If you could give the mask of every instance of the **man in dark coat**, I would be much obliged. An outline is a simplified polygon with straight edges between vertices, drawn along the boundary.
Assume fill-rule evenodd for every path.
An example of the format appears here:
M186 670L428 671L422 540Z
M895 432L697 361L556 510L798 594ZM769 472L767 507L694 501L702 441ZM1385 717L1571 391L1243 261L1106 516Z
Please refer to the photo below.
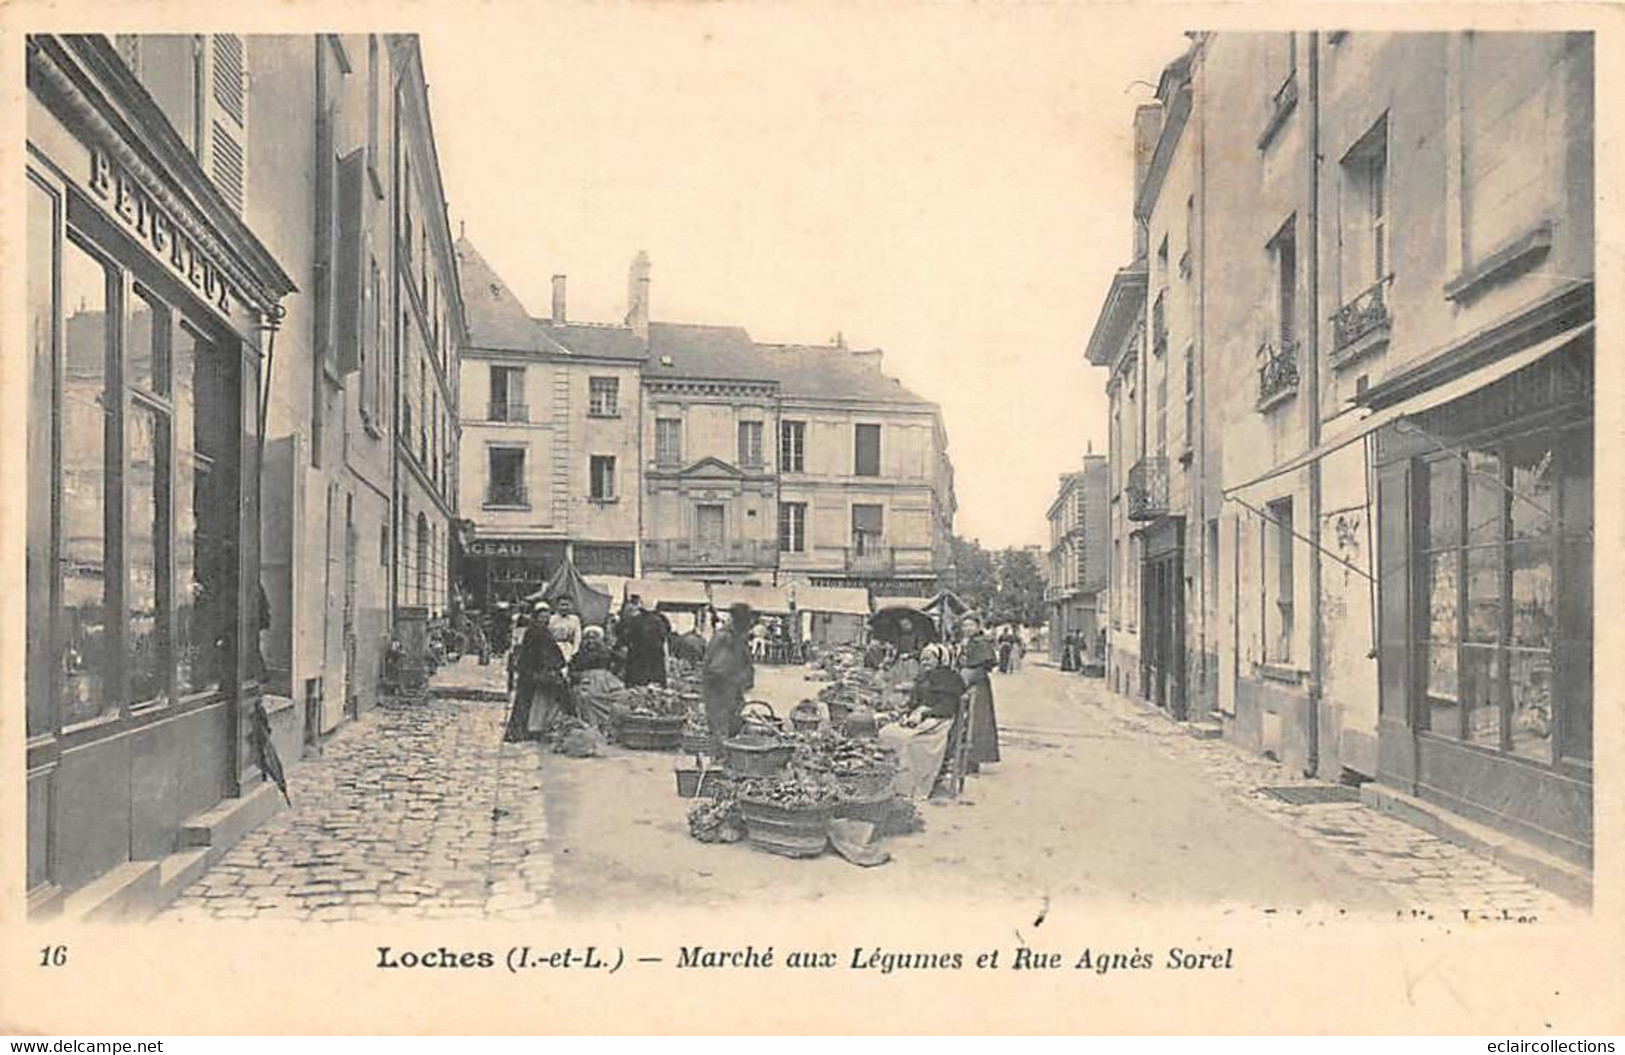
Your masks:
M720 757L723 741L737 734L741 726L740 713L744 703L744 693L754 686L754 668L749 645L749 634L757 615L748 604L736 603L729 607L729 623L715 632L708 646L702 668L702 692L710 735Z
M618 630L626 651L624 682L630 687L652 684L664 686L666 682L666 646L669 629L665 619L657 613L643 610L641 598L635 595L629 598L618 625Z

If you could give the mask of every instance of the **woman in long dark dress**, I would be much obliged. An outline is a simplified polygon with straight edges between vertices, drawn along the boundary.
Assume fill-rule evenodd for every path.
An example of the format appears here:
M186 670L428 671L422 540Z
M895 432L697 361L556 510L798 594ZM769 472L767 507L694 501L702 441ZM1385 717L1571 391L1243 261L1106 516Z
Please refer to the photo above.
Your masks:
M1000 758L992 682L989 673L999 663L994 643L983 633L980 617L973 614L962 619L963 643L960 658L960 670L970 696L970 733L969 772L977 772L981 764L998 762Z
M503 738L510 741L541 738L559 715L570 711L570 692L564 655L547 627L546 605L540 605L516 651L514 662L514 699Z
M664 686L667 680L666 663L667 621L659 613L643 610L639 597L630 598L621 615L619 630L626 647L625 683L630 687L652 684Z

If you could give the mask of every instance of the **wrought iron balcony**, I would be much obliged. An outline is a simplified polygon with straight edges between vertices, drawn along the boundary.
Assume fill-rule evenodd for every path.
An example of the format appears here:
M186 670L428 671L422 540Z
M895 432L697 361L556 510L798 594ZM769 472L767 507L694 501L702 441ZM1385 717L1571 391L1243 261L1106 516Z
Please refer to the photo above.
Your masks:
M1169 503L1169 478L1167 458L1159 456L1141 458L1130 468L1126 490L1128 505L1128 519L1138 521L1150 520L1167 515Z
M488 410L488 420L492 422L504 422L525 423L529 421L528 406L522 403L507 401L503 402L490 402Z
M1386 288L1390 279L1385 277L1360 293L1332 315L1334 342L1333 359L1351 358L1377 345L1390 329L1391 317L1386 302Z
M529 508L528 490L524 484L493 484L488 485L485 497L484 505L488 507L512 507Z
M854 544L846 549L846 570L851 573L875 574L880 573L889 574L896 570L896 553L895 548L874 537L866 537L861 540L854 540Z
M1299 380L1296 341L1283 341L1279 349L1267 341L1259 349L1259 378L1258 409L1262 410L1271 407L1289 397L1297 391Z

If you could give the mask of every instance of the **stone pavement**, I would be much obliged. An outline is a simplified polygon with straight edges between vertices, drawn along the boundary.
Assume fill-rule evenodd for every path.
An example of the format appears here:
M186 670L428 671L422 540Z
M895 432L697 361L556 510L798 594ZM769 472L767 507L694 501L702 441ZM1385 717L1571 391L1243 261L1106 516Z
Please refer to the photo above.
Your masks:
M395 918L452 919L530 919L552 914L551 869L540 777L541 747L500 742L505 706L498 702L419 697L397 697L341 728L324 743L322 755L293 768L288 782L292 805L249 834L159 917L167 921L274 918L322 922Z
M1461 913L1520 916L1549 920L1584 910L1468 850L1356 802L1295 806L1262 792L1260 788L1318 784L1269 759L1252 754L1224 739L1200 739L1149 705L1109 691L1100 679L1087 679L1050 670L1049 675L1067 681L1067 695L1081 705L1101 708L1121 727L1156 743L1161 750L1203 770L1215 784L1334 856L1352 874L1384 887L1404 910L1460 918Z

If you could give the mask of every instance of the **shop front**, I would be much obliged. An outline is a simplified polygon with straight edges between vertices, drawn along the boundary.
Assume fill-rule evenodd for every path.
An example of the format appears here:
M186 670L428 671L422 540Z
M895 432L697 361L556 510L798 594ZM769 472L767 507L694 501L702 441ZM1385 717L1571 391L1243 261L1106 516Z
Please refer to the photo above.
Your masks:
M486 612L499 603L511 605L544 587L566 557L566 541L560 540L473 538L466 543L463 554L464 588L472 599L472 608Z
M1589 325L1570 321L1522 351L1524 366L1457 398L1395 421L1376 432L1379 534L1381 700L1378 777L1383 784L1523 839L1572 861L1590 865L1593 842L1593 469L1594 341Z
M216 851L233 798L248 812L267 801L249 733L261 692L258 506L258 438L262 331L292 284L199 168L192 154L103 38L37 36L28 39L27 278L29 357L26 722L27 746L27 882L31 911L93 914L149 911ZM159 866L185 851L186 867Z

